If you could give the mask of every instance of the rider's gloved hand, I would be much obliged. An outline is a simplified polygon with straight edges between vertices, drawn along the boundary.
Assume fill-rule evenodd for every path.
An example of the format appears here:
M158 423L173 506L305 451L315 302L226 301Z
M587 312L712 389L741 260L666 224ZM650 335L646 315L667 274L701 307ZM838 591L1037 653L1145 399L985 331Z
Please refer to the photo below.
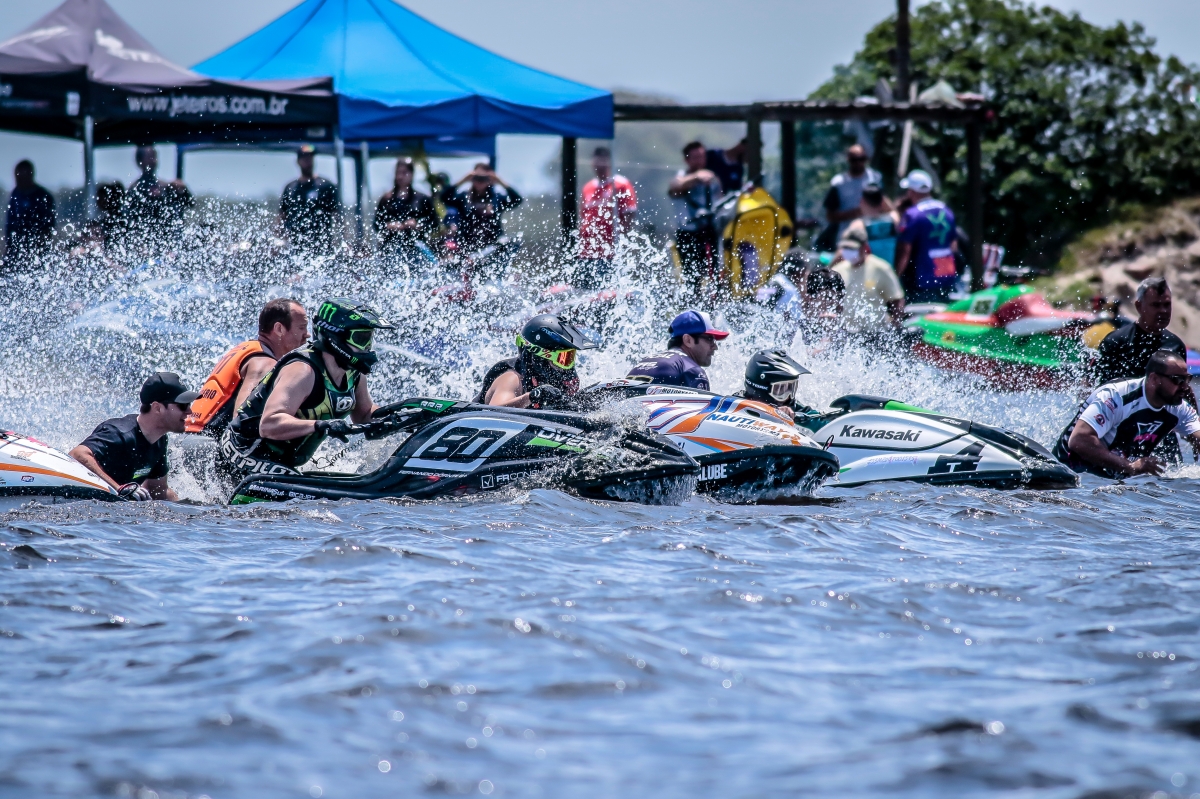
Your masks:
M348 441L348 437L353 433L353 426L347 419L334 419L330 420L317 420L314 424L314 432L321 433L337 438L343 442Z
M134 482L123 484L118 491L119 496L124 499L131 501L150 501L152 497L148 490L141 484Z
M540 385L532 389L529 393L530 402L532 407L536 409L548 408L563 404L565 400L565 395L561 390L552 385Z

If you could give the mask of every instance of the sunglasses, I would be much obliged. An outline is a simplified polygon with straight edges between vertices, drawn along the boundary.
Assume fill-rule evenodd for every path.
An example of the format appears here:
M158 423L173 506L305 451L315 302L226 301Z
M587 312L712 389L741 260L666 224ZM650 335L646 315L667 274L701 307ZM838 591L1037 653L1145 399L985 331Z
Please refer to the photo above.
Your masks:
M1189 381L1189 375L1170 375L1163 373L1156 373L1161 377L1173 383L1177 387L1182 387Z
M350 331L347 337L348 342L357 349L364 350L371 350L373 342L374 329L368 328L363 329L354 329Z

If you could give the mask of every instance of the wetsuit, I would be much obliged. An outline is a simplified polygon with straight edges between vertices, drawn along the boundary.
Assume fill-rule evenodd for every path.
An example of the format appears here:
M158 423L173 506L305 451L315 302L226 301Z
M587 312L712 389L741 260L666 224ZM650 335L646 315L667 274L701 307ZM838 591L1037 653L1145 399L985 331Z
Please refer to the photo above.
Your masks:
M1144 376L1150 356L1158 350L1168 350L1186 359L1186 347L1180 338L1167 330L1154 333L1147 332L1134 322L1113 330L1099 344L1099 359L1096 366L1096 384L1100 385Z
M310 420L327 420L347 417L355 409L355 395L359 374L353 370L347 370L344 387L337 386L329 375L320 352L310 345L293 351L283 356L237 411L234 420L221 438L221 453L235 470L245 473L281 474L294 473L295 468L309 461L326 437L323 432L285 441L262 438L259 433L259 423L278 375L287 364L297 361L308 363L316 375L314 386L297 411L296 418Z
M1116 478L1123 476L1105 468L1086 463L1073 456L1069 448L1069 440L1077 422L1081 419L1091 427L1111 451L1131 460L1148 456L1157 445L1177 428L1186 437L1200 431L1200 419L1193 408L1185 403L1154 408L1145 397L1145 377L1103 385L1095 390L1060 435L1053 451L1054 456L1077 472L1085 471L1105 477Z
M690 357L680 350L673 349L644 358L628 372L627 377L650 377L651 384L670 385L709 390L709 382L705 371Z

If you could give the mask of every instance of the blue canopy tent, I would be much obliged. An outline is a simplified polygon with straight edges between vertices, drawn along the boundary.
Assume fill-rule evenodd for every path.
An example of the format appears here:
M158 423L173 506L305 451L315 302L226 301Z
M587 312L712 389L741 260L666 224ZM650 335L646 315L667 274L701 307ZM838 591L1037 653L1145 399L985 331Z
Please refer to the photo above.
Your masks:
M611 138L613 134L613 101L611 93L570 81L512 62L445 31L391 0L307 0L236 44L195 66L200 74L228 79L285 79L332 76L338 107L340 141L350 143L438 137L484 137L503 133L560 135L574 165L574 145L576 137ZM575 187L564 185L564 224L573 213Z

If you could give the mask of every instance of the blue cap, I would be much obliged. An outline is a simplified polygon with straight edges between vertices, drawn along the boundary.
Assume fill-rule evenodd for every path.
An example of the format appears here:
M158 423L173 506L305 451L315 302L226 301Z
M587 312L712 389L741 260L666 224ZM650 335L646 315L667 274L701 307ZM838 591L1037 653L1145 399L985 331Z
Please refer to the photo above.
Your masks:
M695 336L705 334L710 335L715 339L723 339L729 336L729 332L716 329L708 315L698 310L689 309L675 317L670 326L669 332L672 337L679 336L686 334Z

